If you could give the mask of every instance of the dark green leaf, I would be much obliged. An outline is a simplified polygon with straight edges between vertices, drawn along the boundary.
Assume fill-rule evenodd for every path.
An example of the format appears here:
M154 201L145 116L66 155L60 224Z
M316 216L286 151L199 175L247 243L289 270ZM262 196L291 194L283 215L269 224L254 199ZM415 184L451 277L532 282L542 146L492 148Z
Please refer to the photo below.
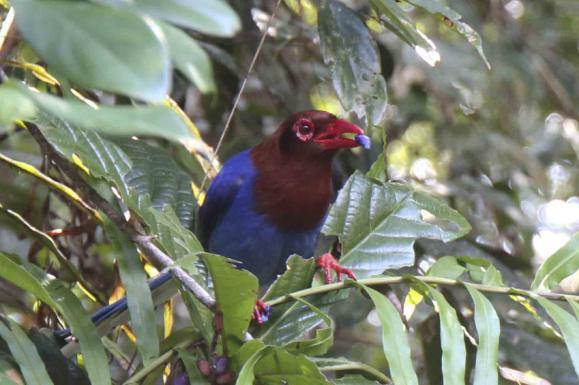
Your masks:
M478 337L478 343L473 385L498 385L498 364L497 357L499 345L500 329L500 320L490 301L473 286L466 284L466 287L473 300L475 307L475 321Z
M225 1L219 0L204 0L201 5L198 1L190 0L168 0L160 2L155 0L136 0L134 6L139 10L156 18L162 19L174 24L184 27L194 29L207 34L224 37L228 37L232 36L240 29L241 25L240 21L236 13Z
M247 271L234 268L226 259L220 256L207 253L202 257L212 278L213 286L218 307L223 316L223 335L225 348L228 355L233 355L242 344L248 327L251 320L251 316L257 299L258 282L257 278Z
M82 306L78 298L59 281L48 276L35 266L24 262L20 265L7 255L0 252L0 263L2 267L0 271L0 276L33 295L61 313L79 342L84 361L92 385L111 385L110 373L104 349L94 325Z
M128 307L131 318L131 325L137 338L136 343L145 366L150 364L151 360L159 355L159 337L157 332L156 317L151 293L139 255L134 245L127 236L123 233L113 224L109 222L105 222L104 227L109 238L112 242L113 250L116 254L121 280L126 291Z
M575 373L579 376L579 320L552 302L545 298L538 296L535 298L549 315L557 324L561 330L565 342L575 369Z
M383 120L387 102L386 83L381 73L379 53L375 42L364 24L355 13L342 3L333 0L323 1L319 11L319 30L322 54L325 62L330 68L334 88L342 104L347 111L354 111L360 119L364 119L367 129L379 124Z
M466 353L463 331L458 319L456 312L439 291L429 286L429 291L436 305L437 311L440 317L441 344L442 354L442 371L444 378L444 385L465 385L465 375Z
M168 50L159 28L151 21L143 18L136 13L126 10L113 8L87 2L27 0L15 0L11 2L16 11L16 23L24 38L54 71L62 74L75 83L85 88L95 88L124 94L140 99L153 102L160 102L169 92L171 70Z
M469 224L459 213L440 201L423 193L413 191L403 185L392 183L381 184L371 180L356 172L348 181L340 192L336 201L331 210L322 230L326 235L338 235L342 244L342 256L339 262L348 267L353 268L359 279L382 272L386 269L412 265L414 261L413 244L417 238L428 238L449 241L464 235L470 230Z
M44 363L38 353L34 344L27 336L17 323L9 319L0 318L0 337L5 340L14 358L18 364L25 380L28 385L54 385L46 370Z
M369 295L375 306L382 326L382 342L385 355L389 365L391 378L395 384L418 385L418 380L412 364L411 354L403 323L397 310L387 298L379 292L364 285L360 285L364 290Z
M563 279L579 270L579 232L572 236L570 240L562 247L545 261L538 270L531 286L532 289L537 289L548 290L559 284Z
M383 383L391 383L391 380L378 370L369 365L349 360L345 358L327 358L329 357L321 358L311 357L312 362L314 362L322 372L328 371L341 372L345 371L348 372L358 372L363 373L368 377L372 377ZM364 378L360 376L344 376L343 378L351 377L358 378ZM376 382L369 382L373 384Z
M298 353L313 356L322 355L326 354L333 344L334 339L333 338L334 322L329 316L316 307L302 299L296 298L298 302L300 302L304 304L321 319L325 323L325 327L317 328L313 337L313 338L294 341L287 344L284 347L288 352L296 354Z
M189 80L193 82L202 93L211 93L215 92L216 88L214 80L212 64L207 54L195 40L182 31L165 23L158 22L163 31L168 42L172 61L175 67L185 75Z
M345 376L340 378L332 381L336 385L378 385L379 383L375 381L369 380L362 376L358 375L347 375Z

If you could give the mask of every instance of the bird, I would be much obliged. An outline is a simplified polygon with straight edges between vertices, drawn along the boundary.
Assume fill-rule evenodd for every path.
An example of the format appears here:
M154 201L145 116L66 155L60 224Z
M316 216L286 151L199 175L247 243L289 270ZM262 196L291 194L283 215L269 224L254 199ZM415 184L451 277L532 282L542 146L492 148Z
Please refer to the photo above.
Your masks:
M361 146L368 149L370 141L361 128L326 111L308 110L292 114L281 123L275 132L265 138L253 148L240 152L225 163L212 182L198 213L199 221L198 236L206 251L228 257L241 263L239 267L248 270L258 278L261 285L267 285L285 270L287 258L295 253L305 258L312 258L322 226L335 193L332 181L332 160L339 150ZM329 252L316 258L316 266L322 269L325 283L331 282L333 270L339 280L345 275L355 280L352 270L342 267ZM126 309L126 297L100 310L92 316L97 324ZM266 321L270 311L263 302L257 301L253 317L259 325ZM170 280L170 273L163 273L149 282L152 290L161 286Z

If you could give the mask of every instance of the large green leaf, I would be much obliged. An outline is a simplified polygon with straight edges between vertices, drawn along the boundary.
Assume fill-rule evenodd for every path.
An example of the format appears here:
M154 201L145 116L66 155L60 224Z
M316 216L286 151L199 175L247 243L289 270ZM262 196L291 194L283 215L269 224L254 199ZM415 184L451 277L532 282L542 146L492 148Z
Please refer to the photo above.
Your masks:
M76 296L59 281L47 275L35 266L24 262L18 263L7 255L0 252L0 265L2 265L0 276L36 297L54 309L61 313L79 342L84 361L92 385L111 385L110 371L104 349L96 329L89 316L84 309Z
M473 45L489 69L490 69L490 65L484 53L484 52L480 35L469 25L462 20L462 16L460 14L446 6L437 0L406 0L410 3L423 9L430 13L444 17L447 21L452 23L452 27L455 27L457 32L465 37L469 43Z
M27 336L17 323L11 320L0 317L0 337L6 341L12 355L18 364L25 380L28 385L53 385L45 366L34 344Z
M160 22L159 23L168 42L172 61L175 67L185 75L189 80L193 82L202 93L210 93L215 92L216 88L213 73L212 65L208 55L195 40L182 31L170 25Z
M84 103L76 101L63 99L43 93L34 92L20 85L10 83L9 86L19 90L29 98L42 110L80 128L97 131L104 134L120 136L143 135L162 137L177 142L192 138L192 134L182 119L168 107L164 106L101 106L94 108Z
M375 42L364 24L353 11L340 2L333 0L323 1L319 11L319 31L322 55L331 72L333 86L342 104L346 110L355 112L360 119L364 119L367 128L372 128L383 120L387 103L386 82L381 73L379 53Z
M116 255L116 259L118 263L121 280L126 291L128 308L131 318L131 326L137 337L136 342L139 351L145 366L150 364L151 360L159 355L159 337L157 332L156 317L150 289L143 269L138 252L133 244L126 234L122 233L115 225L109 222L105 222L105 230L110 240L112 241L113 251Z
M140 99L153 102L160 102L169 92L171 70L167 46L159 27L152 22L131 11L85 2L28 0L15 0L11 2L16 11L16 23L24 38L55 72L62 74L75 83L85 88L95 88L124 94Z
M535 298L549 315L557 324L561 330L564 340L572 360L576 375L579 377L579 319L574 317L566 311L561 308L557 305L545 298L538 296Z
M234 268L226 259L220 256L211 254L204 254L203 259L211 276L217 304L219 310L222 314L223 318L223 335L225 348L228 355L233 355L242 344L251 319L252 312L256 303L258 286L258 282L257 278L247 271Z
M475 321L478 337L478 343L473 385L498 385L498 364L497 357L499 345L500 329L500 320L490 301L473 286L466 284L466 287L473 300L475 307Z
M272 385L276 384L295 385L331 385L313 362L303 355L295 355L288 352L282 348L264 345L260 341L254 340L245 344L240 350L234 360L234 366L242 365L238 371L239 373L236 385Z
M413 244L417 238L428 238L449 241L464 235L470 230L470 225L459 213L440 201L422 192L416 192L403 185L392 183L381 183L367 178L357 171L348 181L340 192L336 201L331 210L322 230L326 235L337 235L342 243L342 251L341 264L353 269L359 278L383 272L386 269L406 266L414 264Z
M395 384L418 385L418 380L412 364L411 354L403 323L397 310L387 298L379 292L366 286L360 285L364 290L369 295L375 306L382 326L382 342L385 355L389 365L390 375Z
M579 270L579 232L572 236L570 240L562 247L545 261L538 270L531 286L532 289L550 289L557 285L565 278Z
M233 36L241 27L240 21L236 13L225 1L219 0L167 0L163 1L149 0L136 0L134 6L141 11L156 18L162 19L180 26L197 30L201 32L216 36L227 37Z
M190 179L164 151L140 141L118 145L102 137L96 132L85 130L69 125L58 119L47 115L41 115L38 122L39 127L47 139L61 155L73 162L81 162L93 176L104 179L113 185L130 208L143 219L151 232L157 239L165 251L176 258L202 251L202 246L188 228L194 215L195 200L189 187ZM151 197L155 203L151 204ZM128 151L123 151L122 146ZM145 159L148 153L149 159Z
M429 292L436 306L440 319L441 348L442 350L442 365L443 381L444 385L465 385L465 377L466 352L462 327L458 319L455 309L450 305L442 294L436 289L429 287Z

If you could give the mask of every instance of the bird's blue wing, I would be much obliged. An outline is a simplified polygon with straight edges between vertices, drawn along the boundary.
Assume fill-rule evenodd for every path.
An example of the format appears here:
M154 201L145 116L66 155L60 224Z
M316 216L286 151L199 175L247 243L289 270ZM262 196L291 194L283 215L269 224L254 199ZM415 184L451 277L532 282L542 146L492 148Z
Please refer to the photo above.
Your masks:
M241 187L251 176L255 174L255 169L251 159L250 150L246 150L236 155L226 162L212 183L207 193L204 203L199 210L199 238L205 248L207 248L210 235L222 219L230 207Z

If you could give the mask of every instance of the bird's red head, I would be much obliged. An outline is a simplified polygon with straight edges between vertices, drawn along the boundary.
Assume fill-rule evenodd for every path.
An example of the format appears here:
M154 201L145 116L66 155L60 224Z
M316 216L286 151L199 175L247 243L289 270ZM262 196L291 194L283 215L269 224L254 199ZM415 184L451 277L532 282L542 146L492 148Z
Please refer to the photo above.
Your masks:
M332 114L327 112L315 110L309 110L294 114L283 122L278 130L281 144L288 147L301 152L308 152L313 153L328 152L332 153L339 149L356 147L360 145L355 139L356 135L363 135L363 130L356 125L347 121L338 118Z

